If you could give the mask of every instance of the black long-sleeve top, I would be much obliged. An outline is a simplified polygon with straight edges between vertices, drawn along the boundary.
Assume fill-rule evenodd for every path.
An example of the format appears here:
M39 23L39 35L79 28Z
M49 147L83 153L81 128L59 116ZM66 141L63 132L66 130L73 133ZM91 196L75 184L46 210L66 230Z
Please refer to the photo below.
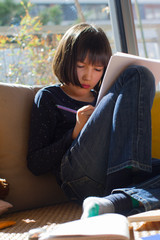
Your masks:
M72 134L76 121L76 114L59 109L56 105L60 105L71 108L77 110L83 106L90 104L95 105L95 100L93 103L83 102L75 100L70 97L61 89L59 84L58 84L40 89L35 97L32 108L30 128L30 133L28 149L27 164L29 168L33 174L38 175L46 173L50 171L58 178L58 174L60 169L61 160L65 153L72 143Z

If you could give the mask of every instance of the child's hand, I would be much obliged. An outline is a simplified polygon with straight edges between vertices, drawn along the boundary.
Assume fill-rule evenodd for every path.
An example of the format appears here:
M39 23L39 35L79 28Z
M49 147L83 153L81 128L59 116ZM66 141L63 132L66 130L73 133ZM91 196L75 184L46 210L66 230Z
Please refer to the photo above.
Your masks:
M93 112L95 108L91 105L86 105L88 106L85 106L81 108L77 111L76 119L76 123L75 127L73 131L72 138L75 139L78 135L89 118Z

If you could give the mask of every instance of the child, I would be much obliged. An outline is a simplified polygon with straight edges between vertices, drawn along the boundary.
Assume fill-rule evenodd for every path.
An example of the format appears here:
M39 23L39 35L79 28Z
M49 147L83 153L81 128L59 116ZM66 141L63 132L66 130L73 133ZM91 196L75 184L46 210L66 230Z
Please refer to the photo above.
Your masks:
M155 92L155 87L153 75L146 68L138 66L130 66L120 75L109 91L102 99L99 104L95 107L97 96L105 70L112 53L108 39L102 29L85 23L81 23L70 28L65 34L60 42L55 54L53 62L53 71L61 83L43 88L36 94L32 109L30 134L28 154L27 160L29 169L36 175L43 174L51 171L56 177L63 190L69 198L73 200L82 201L89 196L102 196L109 195L113 189L128 186L133 182L133 173L151 172L152 167L151 160L151 116L150 112L152 105ZM132 207L131 198L124 193L111 194L107 200L107 212L118 212L129 211ZM116 204L121 207L116 208Z

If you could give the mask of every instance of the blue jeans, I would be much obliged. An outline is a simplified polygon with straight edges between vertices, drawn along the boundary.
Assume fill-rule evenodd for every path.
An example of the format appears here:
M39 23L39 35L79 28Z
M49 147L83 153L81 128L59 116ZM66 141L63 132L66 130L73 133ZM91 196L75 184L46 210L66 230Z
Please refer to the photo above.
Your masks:
M141 180L139 184L135 184L131 186L124 188L113 189L112 193L121 192L122 192L128 195L133 198L142 203L142 207L137 208L130 210L132 211L126 214L134 214L145 210L146 211L154 209L160 208L160 160L158 159L152 159L152 163L153 169L152 173L147 173L149 174L143 173L141 173L141 177L140 175ZM146 179L144 180L142 182L142 179Z
M68 197L75 200L82 200L88 196L103 196L106 185L108 175L121 170L130 166L141 171L148 172L152 172L151 151L151 109L155 93L155 84L153 75L149 70L141 66L130 66L121 74L108 92L102 99L80 133L78 137L73 141L72 145L63 158L61 166L61 172L62 188Z

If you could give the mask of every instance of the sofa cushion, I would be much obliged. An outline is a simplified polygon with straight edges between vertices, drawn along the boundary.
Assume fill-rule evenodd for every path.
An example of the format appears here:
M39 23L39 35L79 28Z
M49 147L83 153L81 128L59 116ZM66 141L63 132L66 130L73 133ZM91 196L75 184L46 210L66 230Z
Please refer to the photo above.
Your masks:
M6 212L6 210L7 212L9 208L13 207L11 204L3 200L0 200L0 215Z
M160 160L160 91L157 91L155 97L153 104L152 111L151 110L152 118L152 157L157 158L159 158Z
M0 83L0 177L6 179L9 183L10 188L9 193L5 200L13 205L13 211L20 210L29 209L48 205L60 202L63 202L67 200L64 194L56 182L55 178L52 174L48 174L41 176L34 176L27 168L26 164L26 160L28 141L29 132L30 114L33 100L35 93L35 89L28 86L8 84Z

